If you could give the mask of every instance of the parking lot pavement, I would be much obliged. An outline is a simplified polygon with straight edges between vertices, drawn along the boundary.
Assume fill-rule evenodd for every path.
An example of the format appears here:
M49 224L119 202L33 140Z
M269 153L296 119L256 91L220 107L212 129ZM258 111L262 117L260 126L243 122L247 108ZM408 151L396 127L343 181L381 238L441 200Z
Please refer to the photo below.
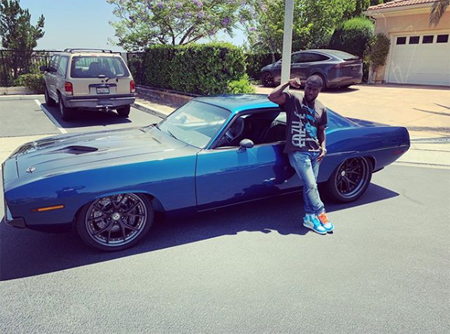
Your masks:
M61 119L58 107L50 107L45 104L43 95L11 95L7 96L0 96L0 164L18 147L24 143L40 139L44 137L61 134L69 133L115 129L136 126L142 126L158 122L162 119L155 115L132 108L129 118L121 118L114 112L102 113L85 111L81 112L78 118L71 122L66 122Z

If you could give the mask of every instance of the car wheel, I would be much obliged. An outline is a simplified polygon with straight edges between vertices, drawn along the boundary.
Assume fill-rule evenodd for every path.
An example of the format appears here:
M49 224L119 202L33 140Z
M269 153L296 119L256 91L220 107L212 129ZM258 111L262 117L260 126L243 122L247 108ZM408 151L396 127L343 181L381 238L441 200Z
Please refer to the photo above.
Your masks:
M46 86L44 92L46 105L50 106L54 106L56 103L56 101L51 98L48 92L47 88Z
M122 107L117 109L117 112L120 117L128 118L127 117L129 116L130 112L130 106L128 105L129 106Z
M100 198L84 206L77 217L77 229L80 236L85 243L92 247L105 251L115 251L125 249L134 245L145 236L150 229L154 219L154 212L150 201L144 196L130 193L116 195Z
M62 119L65 121L69 121L73 119L73 108L69 108L65 106L63 100L61 96L59 96L59 107Z
M330 178L325 185L327 195L333 200L338 202L345 203L351 202L356 200L363 195L370 183L372 174L372 164L365 158L351 158L341 163L332 174Z
M273 76L272 75L270 72L265 72L261 75L261 79L263 86L268 87L273 87L275 85Z

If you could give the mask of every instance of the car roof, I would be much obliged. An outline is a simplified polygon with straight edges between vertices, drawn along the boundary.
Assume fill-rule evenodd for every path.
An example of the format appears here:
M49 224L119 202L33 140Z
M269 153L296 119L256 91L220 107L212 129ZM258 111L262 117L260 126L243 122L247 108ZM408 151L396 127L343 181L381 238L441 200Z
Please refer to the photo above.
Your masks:
M306 50L303 50L295 52L292 53L294 54L312 52L324 54L326 55L344 59L345 58L352 58L357 57L357 56L341 50L329 49L310 49Z
M263 94L223 94L219 95L204 97L198 97L193 100L206 103L227 109L233 113L237 113L245 110L253 109L275 108L279 106L278 105L268 100L267 95Z

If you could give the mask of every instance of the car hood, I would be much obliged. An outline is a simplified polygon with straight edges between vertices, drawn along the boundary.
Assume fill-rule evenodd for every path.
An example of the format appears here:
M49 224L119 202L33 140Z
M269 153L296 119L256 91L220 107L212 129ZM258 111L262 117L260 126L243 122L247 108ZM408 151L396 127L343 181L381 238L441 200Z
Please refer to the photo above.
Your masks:
M163 158L168 155L173 156L174 152L188 145L171 137L155 127L146 127L144 128L137 128L86 133L80 134L69 134L52 137L28 143L18 148L10 158L16 158L17 164L17 171L20 176L35 173L57 173L82 169L101 167Z

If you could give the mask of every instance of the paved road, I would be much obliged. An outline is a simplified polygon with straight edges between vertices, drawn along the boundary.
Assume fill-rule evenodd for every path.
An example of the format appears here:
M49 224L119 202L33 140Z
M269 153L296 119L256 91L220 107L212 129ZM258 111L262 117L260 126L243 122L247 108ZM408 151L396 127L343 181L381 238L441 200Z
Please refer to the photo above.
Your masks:
M133 249L111 254L100 253L87 248L76 234L47 234L25 230L16 230L1 222L0 229L0 329L2 333L269 333L447 333L450 323L448 316L450 296L448 262L450 250L448 239L450 216L446 209L450 204L450 168L395 165L373 175L373 182L365 196L355 203L340 206L327 203L327 208L336 225L336 232L331 235L321 236L308 231L299 223L303 214L300 196L285 196L275 200L258 202L181 219L157 223L149 237ZM43 136L39 129L56 133L61 132L32 100L25 108L22 101L14 101L10 110L16 110L13 134L22 135L21 127L34 124L27 129L37 136ZM116 115L97 115L98 119L81 119L71 127L65 124L59 128L71 132L147 124L154 121L154 116L132 109L130 122L118 119ZM1 132L6 130L3 124L4 102L0 99ZM57 110L50 109L50 114L58 120ZM24 121L18 128L17 119ZM4 213L1 205L0 216Z
M396 165L376 174L367 194L355 204L341 206L327 205L336 226L334 235L321 236L308 231L301 226L300 196L283 197L276 200L259 202L179 220L158 224L149 238L133 249L112 254L99 253L86 248L75 234L47 234L13 229L0 223L0 265L2 306L0 310L0 332L6 333L296 333L448 333L450 291L448 287L450 276L448 269L449 248L448 233L449 216L446 210L450 203L450 169L400 166Z

